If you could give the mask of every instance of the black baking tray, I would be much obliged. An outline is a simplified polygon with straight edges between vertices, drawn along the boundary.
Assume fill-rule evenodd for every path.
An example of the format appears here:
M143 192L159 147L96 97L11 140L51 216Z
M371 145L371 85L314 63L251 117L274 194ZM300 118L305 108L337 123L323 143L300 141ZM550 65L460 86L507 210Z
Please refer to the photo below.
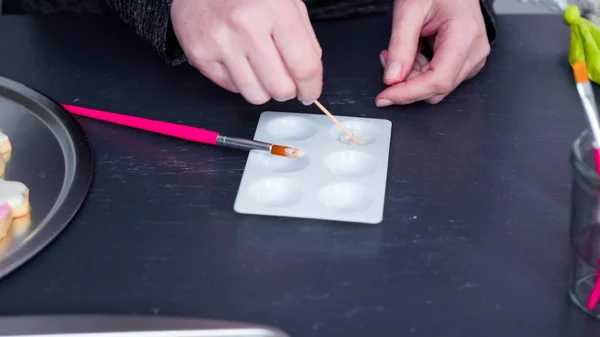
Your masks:
M32 258L54 239L68 224L77 212L86 198L93 177L93 160L91 148L87 137L75 119L55 101L38 92L10 79L0 77L0 127L10 138L12 145L11 157L6 164L6 173L4 179L23 182L29 187L30 195L31 213L29 217L20 218L13 222L13 227L8 236L0 241L0 279Z

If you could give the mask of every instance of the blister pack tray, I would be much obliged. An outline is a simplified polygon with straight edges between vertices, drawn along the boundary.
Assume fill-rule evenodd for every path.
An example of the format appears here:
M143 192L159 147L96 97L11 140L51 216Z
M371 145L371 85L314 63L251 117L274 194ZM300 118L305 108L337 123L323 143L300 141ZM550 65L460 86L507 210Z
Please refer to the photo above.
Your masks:
M315 114L265 111L261 115L254 138L255 140L299 148L305 152L304 157L298 159L279 157L264 151L250 151L234 206L236 213L247 214L303 218L375 224L382 222L385 194L392 124L389 120L340 116L335 116L362 144L356 144L344 134L342 130L325 115Z

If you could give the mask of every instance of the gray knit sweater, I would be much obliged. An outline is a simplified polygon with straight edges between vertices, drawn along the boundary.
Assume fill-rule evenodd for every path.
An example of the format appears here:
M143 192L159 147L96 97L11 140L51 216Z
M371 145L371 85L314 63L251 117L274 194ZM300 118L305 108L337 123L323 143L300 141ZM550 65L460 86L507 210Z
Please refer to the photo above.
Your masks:
M185 62L185 57L174 35L170 21L170 7L172 0L1 0L3 13L18 14L30 13L37 14L48 14L69 12L84 13L115 13L126 23L131 26L140 37L152 44L162 58L174 65ZM389 11L394 0L303 0L307 3L312 20L321 20L347 18L353 16L374 14ZM489 37L492 43L496 40L495 17L493 9L494 0L481 0Z

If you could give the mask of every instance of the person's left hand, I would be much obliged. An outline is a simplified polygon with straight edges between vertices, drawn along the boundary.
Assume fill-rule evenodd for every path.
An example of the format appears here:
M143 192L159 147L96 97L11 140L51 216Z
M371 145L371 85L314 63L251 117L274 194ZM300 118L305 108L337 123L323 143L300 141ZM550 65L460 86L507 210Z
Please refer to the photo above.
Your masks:
M395 0L393 27L389 48L380 55L385 59L384 83L389 86L376 97L376 105L382 107L397 104L408 104L419 101L435 104L440 102L462 82L476 75L483 67L490 52L490 47L479 0ZM430 62L425 62L420 54L417 61L419 42L422 37L429 37L434 54ZM419 66L416 72L413 66ZM420 65L428 64L426 68Z

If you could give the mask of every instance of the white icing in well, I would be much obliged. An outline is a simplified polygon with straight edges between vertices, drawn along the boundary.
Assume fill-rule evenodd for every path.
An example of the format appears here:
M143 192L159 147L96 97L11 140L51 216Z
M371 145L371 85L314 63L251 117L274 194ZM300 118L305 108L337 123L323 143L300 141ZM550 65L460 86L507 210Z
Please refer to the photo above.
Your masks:
M1 132L0 133L0 143L4 142L8 140L8 136L5 134Z
M0 179L0 204L7 202L11 207L17 207L25 202L25 198L24 194L28 188L23 183L12 181L7 181L3 179Z

